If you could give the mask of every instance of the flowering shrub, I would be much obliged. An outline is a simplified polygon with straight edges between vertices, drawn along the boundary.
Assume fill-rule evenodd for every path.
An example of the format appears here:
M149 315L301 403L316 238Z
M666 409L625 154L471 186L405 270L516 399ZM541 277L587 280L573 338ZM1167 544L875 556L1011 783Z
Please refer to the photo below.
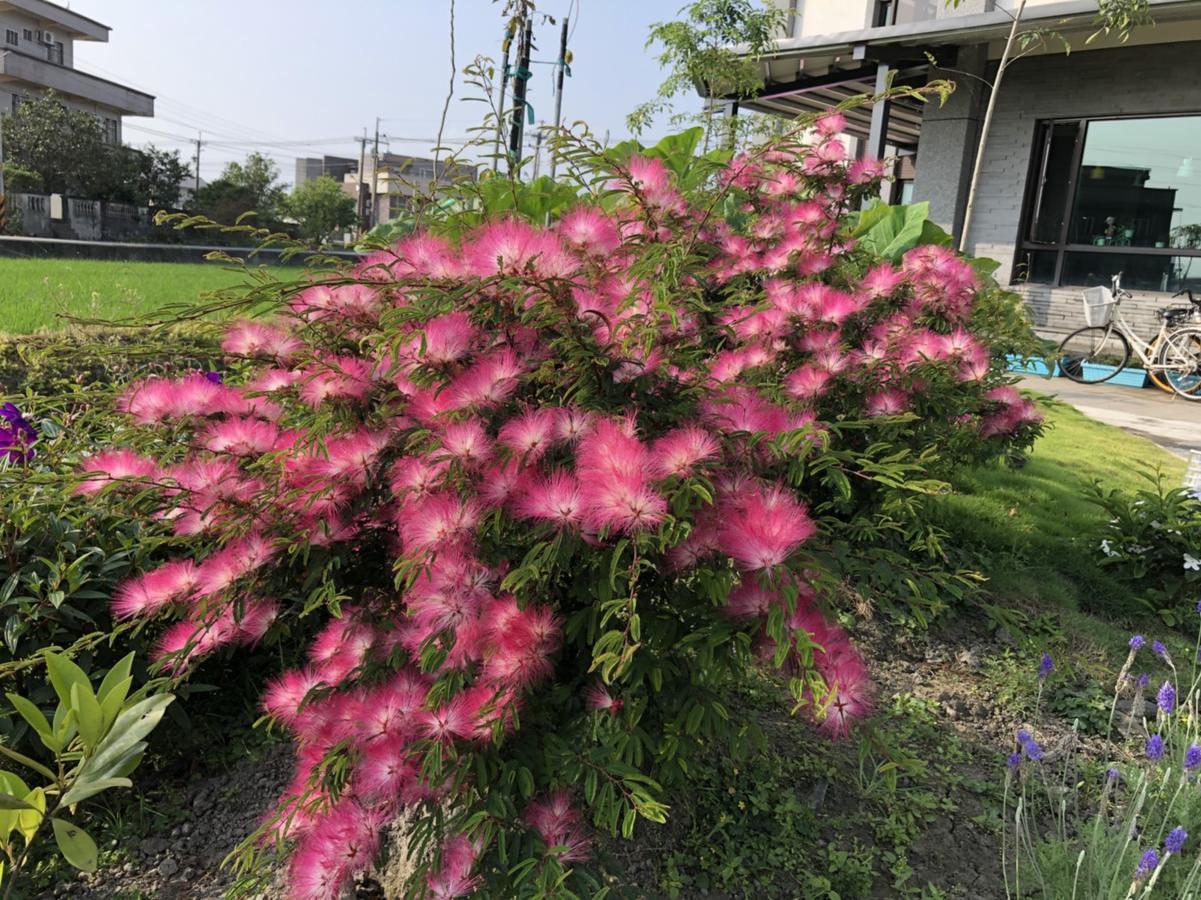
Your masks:
M1131 596L1144 608L1154 613L1168 626L1189 622L1201 584L1201 497L1185 489L1170 487L1160 472L1151 480L1151 487L1132 495L1121 491L1098 491L1097 501L1111 518L1097 539L1099 564L1129 588Z
M1083 759L1075 731L1053 746L1044 746L1031 730L1019 729L1007 767L1003 821L1014 826L1002 833L1002 863L1008 891L1012 884L1014 896L1102 898L1193 897L1201 886L1201 859L1196 852L1196 836L1201 833L1201 739L1197 717L1201 676L1196 663L1178 669L1164 644L1135 635L1115 685L1110 724L1122 746L1117 760L1108 766Z
M639 817L664 822L667 787L687 777L690 758L704 742L743 743L747 728L723 704L726 689L754 664L783 668L798 706L831 736L844 735L870 708L869 673L846 633L827 613L841 573L833 561L888 530L868 513L897 510L936 486L934 466L1003 453L1036 433L1038 416L1013 390L976 329L989 292L973 267L940 244L894 243L892 259L857 247L855 209L878 187L878 165L844 160L837 115L821 120L812 147L785 140L711 171L703 186L682 192L665 161L650 155L591 158L590 172L607 172L597 193L545 228L510 217L485 221L454 240L419 232L348 271L286 297L275 322L243 321L227 331L228 378L145 379L126 390L119 406L143 431L135 440L87 459L80 489L165 521L195 549L124 584L113 605L118 618L171 621L159 640L160 663L180 678L219 648L254 644L284 629L312 630L307 658L269 684L263 708L296 742L297 774L252 849L274 837L290 846L293 896L329 898L376 857L381 825L408 811L417 870L411 890L437 897L593 894L593 827L630 838Z

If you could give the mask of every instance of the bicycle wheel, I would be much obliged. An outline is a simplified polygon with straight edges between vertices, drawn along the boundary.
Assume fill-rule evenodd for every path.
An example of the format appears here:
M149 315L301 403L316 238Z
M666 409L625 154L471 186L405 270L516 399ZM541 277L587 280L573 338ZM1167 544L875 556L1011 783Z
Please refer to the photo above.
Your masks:
M1111 326L1084 327L1072 333L1059 345L1057 357L1060 369L1067 378L1080 383L1089 384L1103 383L1113 377L1127 365L1131 354L1131 349L1126 337Z
M1171 385L1166 379L1163 372L1159 371L1152 367L1148 369L1148 376L1153 385L1161 390L1171 394L1176 393ZM1158 360L1162 342L1161 338L1157 336L1151 343L1150 347L1147 352L1150 359L1154 361Z
M1166 336L1156 357L1156 363L1160 368L1161 376L1179 396L1191 401L1201 401L1201 328L1190 328L1186 327L1173 332Z

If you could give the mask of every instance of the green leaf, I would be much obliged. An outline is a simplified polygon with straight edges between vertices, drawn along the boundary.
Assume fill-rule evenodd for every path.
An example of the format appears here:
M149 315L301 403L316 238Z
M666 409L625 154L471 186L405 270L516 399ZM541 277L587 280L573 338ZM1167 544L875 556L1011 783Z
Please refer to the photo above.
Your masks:
M71 687L72 705L76 711L80 735L87 750L93 750L104 736L103 723L104 717L100 706L89 687L85 692L78 683Z
M103 727L106 732L120 712L133 681L132 677L128 677L111 688L106 694L102 693L98 695L100 700L100 707L103 714Z
M22 717L40 735L51 735L52 731L49 723L45 716L32 702L17 694L9 692L6 696Z
M117 787L127 788L132 786L132 781L124 777L114 777L93 781L81 778L62 796L61 803L65 806L73 806L105 790Z
M17 816L17 826L25 840L27 846L30 843L41 824L46 810L46 801L44 789L39 787L32 790L24 799L31 809L19 812Z
M923 230L928 219L929 206L928 202L903 206L888 206L880 203L864 211L853 233L862 248L877 255L897 262L905 252L917 245L921 241Z
M58 847L69 863L84 872L94 872L98 867L98 851L95 843L89 835L77 826L57 818L52 818L51 821Z
M135 653L131 652L114 664L106 674L97 692L97 698L102 705L109 694L130 677Z
M0 793L0 810L36 810L36 808L24 800L11 794L5 793Z
M0 752L22 765L34 770L41 774L53 782L57 780L56 776L49 768L38 762L3 745L0 745ZM4 784L3 777L6 773L0 773L0 785Z
M80 685L81 690L86 689L87 693L94 697L89 679L80 667L70 660L56 653L48 652L45 656L49 677L61 702L69 708L73 709L71 689L73 685Z
M109 732L95 749L94 755L86 760L80 772L80 777L98 780L126 773L122 771L132 757L145 749L142 740L156 727L167 707L174 699L172 695L162 694L141 700L120 713Z

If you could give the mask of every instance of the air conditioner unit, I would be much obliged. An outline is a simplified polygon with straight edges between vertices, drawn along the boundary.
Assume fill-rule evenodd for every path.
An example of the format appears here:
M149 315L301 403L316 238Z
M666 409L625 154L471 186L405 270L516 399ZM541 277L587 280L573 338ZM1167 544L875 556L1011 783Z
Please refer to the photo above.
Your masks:
M53 46L56 42L56 36L54 32L48 30L42 31L42 39L43 43L49 46Z

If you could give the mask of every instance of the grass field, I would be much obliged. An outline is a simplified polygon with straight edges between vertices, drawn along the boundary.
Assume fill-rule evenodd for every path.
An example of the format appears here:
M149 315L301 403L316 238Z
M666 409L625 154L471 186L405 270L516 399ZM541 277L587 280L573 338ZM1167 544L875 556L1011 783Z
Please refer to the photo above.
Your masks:
M1097 536L1107 516L1091 499L1093 483L1134 493L1149 486L1148 477L1161 470L1169 484L1180 484L1186 463L1144 439L1088 418L1065 403L1038 397L1049 426L1021 468L1014 469L998 464L965 470L953 479L956 492L935 504L940 524L962 545L971 546L988 565L989 591L1013 601L1038 607L1123 609L1125 598L1106 572L1097 566Z
M27 334L44 329L58 329L66 323L62 316L114 320L153 313L166 307L198 300L202 293L246 283L246 274L219 263L166 263L55 259L0 259L0 333Z

